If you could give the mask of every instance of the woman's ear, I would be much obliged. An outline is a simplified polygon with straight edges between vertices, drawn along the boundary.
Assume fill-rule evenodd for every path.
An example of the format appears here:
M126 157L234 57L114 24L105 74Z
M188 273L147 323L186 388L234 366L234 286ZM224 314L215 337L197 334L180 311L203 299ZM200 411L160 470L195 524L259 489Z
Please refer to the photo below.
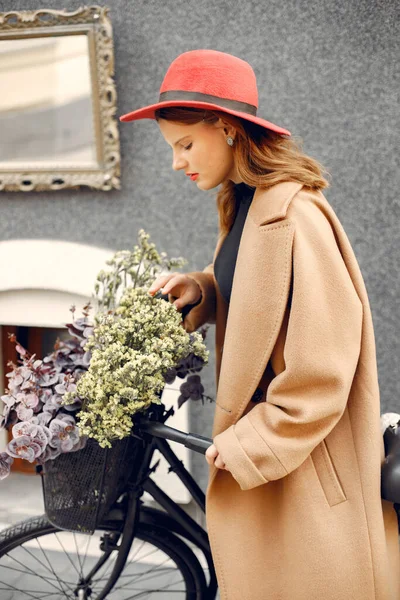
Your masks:
M234 126L229 123L225 121L223 121L224 132L228 137L228 135L233 137L234 139L236 135L236 130Z
M234 140L237 133L235 127L226 121L219 117L219 119L215 124L216 127L223 133L224 137L231 136Z

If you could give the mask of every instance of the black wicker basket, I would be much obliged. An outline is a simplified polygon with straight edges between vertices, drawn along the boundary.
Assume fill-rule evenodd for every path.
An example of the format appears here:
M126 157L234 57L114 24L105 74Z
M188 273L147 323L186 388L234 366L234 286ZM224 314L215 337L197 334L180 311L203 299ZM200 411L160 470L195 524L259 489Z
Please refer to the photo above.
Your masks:
M113 443L112 448L102 449L95 440L89 438L84 448L76 452L62 454L54 460L50 460L45 463L41 472L45 512L50 522L58 528L70 531L92 533L124 490L125 485L130 477L134 477L134 471L138 469L142 460L143 446L141 441L133 437L129 437Z

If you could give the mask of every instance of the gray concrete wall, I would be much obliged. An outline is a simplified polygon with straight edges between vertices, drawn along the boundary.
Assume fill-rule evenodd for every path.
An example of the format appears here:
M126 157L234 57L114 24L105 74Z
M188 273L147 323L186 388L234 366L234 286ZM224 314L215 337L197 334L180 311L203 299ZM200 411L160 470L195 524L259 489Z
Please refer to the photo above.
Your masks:
M325 194L341 220L357 256L367 286L374 320L383 411L400 411L399 358L399 261L398 130L399 40L395 0L273 0L255 1L217 0L197 1L113 0L110 4L114 31L116 75L119 115L157 100L160 84L168 66L179 53L192 49L210 48L231 53L249 61L258 76L260 103L258 114L283 126L304 140L304 150L327 166L332 176L332 186ZM161 249L174 256L183 255L189 259L187 270L202 269L212 258L217 232L217 216L213 192L202 192L180 172L172 172L170 151L153 121L121 124L122 190L110 192L1 193L0 239L31 238L55 238L119 249L133 246L140 227L148 231ZM76 9L80 2L1 0L0 10L47 8ZM210 436L213 406L192 405L192 430ZM193 460L195 474L205 488L207 473L204 457L196 455ZM209 395L214 395L213 353L204 377ZM215 330L211 327L209 338L211 349Z

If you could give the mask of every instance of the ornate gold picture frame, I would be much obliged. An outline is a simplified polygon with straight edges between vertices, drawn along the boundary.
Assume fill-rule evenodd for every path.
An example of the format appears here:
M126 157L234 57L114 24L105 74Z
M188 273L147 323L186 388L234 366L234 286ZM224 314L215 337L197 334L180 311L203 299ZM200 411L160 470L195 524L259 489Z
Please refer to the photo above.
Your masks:
M69 12L58 10L14 11L0 13L0 77L2 92L0 102L0 191L31 191L54 190L84 186L105 191L120 187L120 150L118 124L116 117L116 92L114 80L114 59L112 29L107 7L94 5Z

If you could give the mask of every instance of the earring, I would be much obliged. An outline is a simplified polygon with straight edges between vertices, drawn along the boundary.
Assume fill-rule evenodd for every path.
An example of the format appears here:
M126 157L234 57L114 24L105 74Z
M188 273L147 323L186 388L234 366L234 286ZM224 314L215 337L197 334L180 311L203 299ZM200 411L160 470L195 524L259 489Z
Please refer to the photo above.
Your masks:
M234 139L230 136L228 136L226 140L228 144L228 145L233 146L234 142Z

